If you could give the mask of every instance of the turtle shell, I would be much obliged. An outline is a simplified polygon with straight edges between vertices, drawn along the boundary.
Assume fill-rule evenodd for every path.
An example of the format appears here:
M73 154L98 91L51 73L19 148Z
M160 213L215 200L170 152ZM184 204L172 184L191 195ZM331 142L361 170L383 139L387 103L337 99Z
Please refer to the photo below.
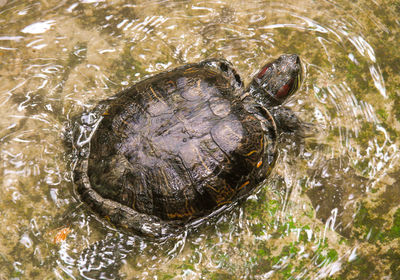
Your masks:
M99 119L92 125L84 128L91 133L87 140L80 144L80 158L74 174L79 195L93 210L103 216L107 216L115 224L144 235L160 238L180 231L183 226L198 224L240 199L248 196L268 175L276 159L276 127L273 119L266 109L255 106L248 106L239 99L244 92L240 78L226 60L208 60L197 64L190 64L154 76L145 80L101 103L95 111Z

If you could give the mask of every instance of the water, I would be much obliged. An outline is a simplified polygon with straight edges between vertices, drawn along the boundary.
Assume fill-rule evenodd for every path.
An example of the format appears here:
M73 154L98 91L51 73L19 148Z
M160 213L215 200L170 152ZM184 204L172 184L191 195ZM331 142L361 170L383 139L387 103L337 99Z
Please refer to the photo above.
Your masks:
M100 278L143 279L328 279L400 279L400 212L398 205L400 194L399 144L397 137L400 130L400 57L398 53L400 30L400 5L397 0L321 1L125 1L0 1L0 132L1 178L0 214L2 223L0 235L0 279L96 279ZM74 156L67 142L73 118L95 106L97 102L150 75L179 65L212 57L223 57L231 61L246 83L262 64L282 53L296 53L301 56L305 70L305 79L301 89L287 104L305 121L314 124L316 131L298 148L287 142L282 144L278 161L270 180L259 192L231 212L197 230L160 244L125 235L92 215L76 198L71 177Z

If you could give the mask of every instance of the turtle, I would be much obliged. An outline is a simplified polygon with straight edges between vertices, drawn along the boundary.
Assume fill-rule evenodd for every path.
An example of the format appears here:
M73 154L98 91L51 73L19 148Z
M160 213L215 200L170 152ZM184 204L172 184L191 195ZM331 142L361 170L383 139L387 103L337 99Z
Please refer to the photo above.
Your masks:
M98 103L94 110L82 116L77 140L75 141L78 158L73 172L77 195L97 216L104 217L116 227L133 234L160 240L175 236L192 227L197 227L209 219L217 216L247 198L266 180L275 164L278 152L277 146L281 133L294 133L301 130L301 121L294 112L281 104L301 86L302 68L299 56L294 54L283 54L278 58L266 64L256 73L247 87L230 62L221 58L208 59L197 63L188 64L152 76L141 81L113 96Z

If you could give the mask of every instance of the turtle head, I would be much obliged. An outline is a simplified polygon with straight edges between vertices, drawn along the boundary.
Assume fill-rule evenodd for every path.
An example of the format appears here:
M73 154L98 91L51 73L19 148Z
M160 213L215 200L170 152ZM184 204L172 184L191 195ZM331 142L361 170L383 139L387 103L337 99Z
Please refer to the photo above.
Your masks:
M265 65L254 77L249 87L248 92L262 105L266 107L273 107L281 104L297 90L301 83L301 65L300 58L294 54L290 55L286 54L279 57L279 58Z

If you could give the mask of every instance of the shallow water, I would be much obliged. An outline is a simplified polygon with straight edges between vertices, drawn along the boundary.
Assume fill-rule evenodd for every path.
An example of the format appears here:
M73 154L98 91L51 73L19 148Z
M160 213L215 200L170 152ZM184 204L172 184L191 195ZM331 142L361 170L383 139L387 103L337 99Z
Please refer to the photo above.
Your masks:
M0 1L0 131L1 179L0 212L2 227L0 234L0 279L114 279L367 279L400 279L400 186L399 143L397 136L400 131L400 56L398 51L400 32L400 5L397 0L321 1L112 1ZM73 118L94 107L97 102L150 75L180 65L212 57L223 57L231 61L246 83L262 64L282 53L298 53L303 60L305 74L302 88L287 104L306 122L313 124L316 131L299 147L283 141L278 162L267 184L243 204L203 227L161 244L157 244L124 234L97 219L76 199L71 173L75 157L68 145Z

